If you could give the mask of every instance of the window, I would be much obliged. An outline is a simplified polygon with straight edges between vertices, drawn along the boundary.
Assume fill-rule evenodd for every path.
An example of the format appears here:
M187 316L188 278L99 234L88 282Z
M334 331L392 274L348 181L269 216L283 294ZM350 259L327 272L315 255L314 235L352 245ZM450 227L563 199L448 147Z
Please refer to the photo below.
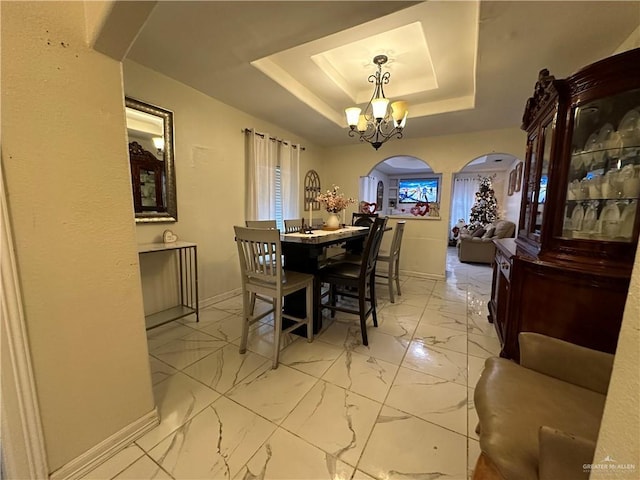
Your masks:
M399 203L433 202L438 202L439 196L439 177L430 177L428 178L420 178L400 179L398 185L398 199Z

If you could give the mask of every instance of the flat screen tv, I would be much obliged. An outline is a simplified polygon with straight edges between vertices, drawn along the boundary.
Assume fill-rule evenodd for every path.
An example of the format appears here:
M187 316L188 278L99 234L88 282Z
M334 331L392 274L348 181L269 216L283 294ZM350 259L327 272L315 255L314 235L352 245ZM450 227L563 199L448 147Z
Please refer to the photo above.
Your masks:
M398 185L398 199L399 203L416 203L420 201L425 202L437 202L438 198L439 178L414 178L412 179L400 179Z

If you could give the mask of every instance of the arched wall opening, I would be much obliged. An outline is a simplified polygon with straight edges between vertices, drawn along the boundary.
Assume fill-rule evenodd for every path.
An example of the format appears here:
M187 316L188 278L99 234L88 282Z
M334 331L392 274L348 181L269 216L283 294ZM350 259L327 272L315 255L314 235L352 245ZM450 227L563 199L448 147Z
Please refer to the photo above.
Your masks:
M453 174L449 217L450 231L460 224L469 224L471 209L475 202L475 194L479 191L480 179L489 177L497 203L497 218L511 221L518 225L520 209L523 173L523 162L515 156L507 153L498 153L492 152L477 157L469 161L460 171ZM450 241L453 241L453 232L450 237Z
M384 215L421 217L428 216L440 216L432 214L439 212L439 205L442 186L442 175L434 171L428 163L417 157L406 155L395 155L378 162L366 175L359 177L359 195L360 207L362 211L373 211L374 206L378 213Z

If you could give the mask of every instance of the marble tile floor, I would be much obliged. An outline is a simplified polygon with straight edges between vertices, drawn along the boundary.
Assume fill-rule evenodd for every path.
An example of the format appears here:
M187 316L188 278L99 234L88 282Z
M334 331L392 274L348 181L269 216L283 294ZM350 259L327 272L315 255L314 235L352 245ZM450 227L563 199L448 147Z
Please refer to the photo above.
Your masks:
M278 370L271 370L272 329L268 317L251 331L247 354L239 355L241 299L235 297L203 310L199 324L190 318L147 332L154 392L162 423L87 475L86 479L292 479L377 480L442 478L468 480L480 451L475 430L477 419L473 405L473 391L486 357L498 354L499 344L492 325L485 320L490 293L491 267L458 263L455 249L450 247L447 258L447 279L442 281L403 276L402 295L390 304L384 284L378 288L379 327L368 326L369 347L362 346L357 317L339 313L334 320L325 319L325 327L310 345L303 337L287 337Z

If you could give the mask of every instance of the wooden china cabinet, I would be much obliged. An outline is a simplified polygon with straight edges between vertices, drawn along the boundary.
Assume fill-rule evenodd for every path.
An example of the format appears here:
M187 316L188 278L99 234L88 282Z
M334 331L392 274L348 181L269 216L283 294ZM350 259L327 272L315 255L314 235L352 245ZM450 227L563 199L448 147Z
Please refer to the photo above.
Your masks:
M640 48L596 62L565 79L556 79L546 70L541 71L533 95L526 103L522 127L527 133L527 151L524 169L523 194L517 239L496 241L497 250L494 264L492 296L489 306L489 319L494 322L502 347L501 356L519 360L518 332L533 331L613 354L616 347L640 230L640 210L637 206L640 198Z

